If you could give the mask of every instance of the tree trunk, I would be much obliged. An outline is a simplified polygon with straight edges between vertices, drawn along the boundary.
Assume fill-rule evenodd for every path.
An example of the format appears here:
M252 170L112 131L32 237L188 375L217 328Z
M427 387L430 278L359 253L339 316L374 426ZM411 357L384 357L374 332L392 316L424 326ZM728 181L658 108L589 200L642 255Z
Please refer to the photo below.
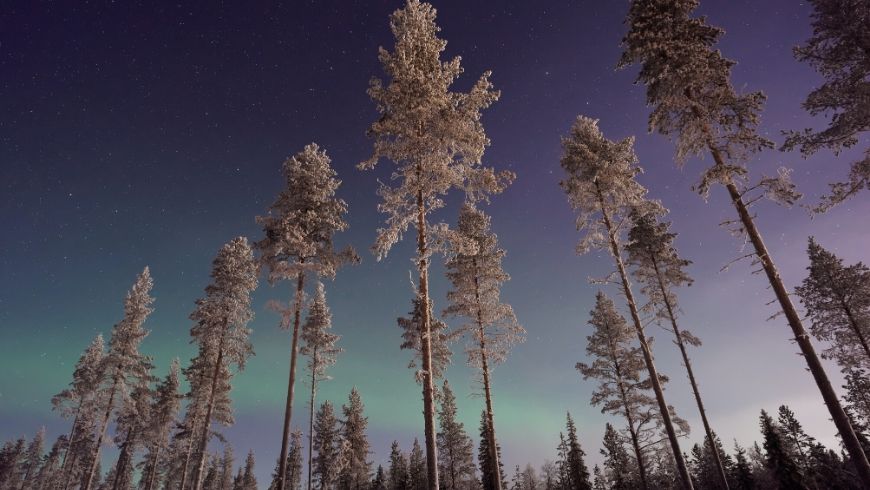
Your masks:
M115 477L112 485L113 490L119 490L125 482L122 481L122 477L124 473L124 470L130 462L131 452L131 440L134 436L132 429L128 431L128 432L124 442L122 445L118 460L115 469Z
M187 488L187 484L190 461L192 457L194 446L195 436L195 432L198 421L197 413L196 411L190 425L188 440L188 445L184 462L182 466L182 471L179 489L184 490Z
M841 296L840 301L849 321L850 326L858 339L870 362L870 347L866 338L861 330L851 309L844 299Z
M488 360L486 352L486 341L479 288L479 275L476 258L473 258L475 295L477 314L477 322L481 354L481 369L483 377L485 396L488 429L487 433L489 441L490 460L493 466L493 470L495 474L494 490L502 490L502 477L500 469L498 453L496 441L489 374Z
M639 441L632 412L628 403L628 399L619 362L618 363L616 349L612 341L612 336L608 334L608 345L613 359L614 367L617 377L617 382L628 425L634 451L637 459L642 488L647 490L648 486L645 463Z
M284 490L285 486L287 458L290 434L295 382L298 347L298 334L299 330L302 305L302 297L304 285L304 272L299 272L297 278L297 284L294 303L294 321L291 345L290 372L289 377L285 409L279 465L278 485L277 490ZM304 258L300 258L299 263L304 262Z
M216 388L219 375L223 360L223 348L225 335L222 334L218 349L218 355L215 363L205 417L202 429L202 436L199 442L198 453L198 459L194 475L194 490L201 490L203 469L205 461L207 444L209 437L209 430L213 408Z
M91 490L97 466L99 465L99 457L107 429L113 406L118 383L119 383L119 375L116 373L114 379L106 409L96 443L93 456L93 460L88 471L88 475L82 490Z
M687 490L692 490L693 486L673 425L663 393L659 378L637 309L635 301L621 255L621 250L616 239L615 232L611 223L598 182L596 180L596 186L604 221L608 231L611 249L621 280L623 288L647 368L660 410L663 423L665 427L680 477L683 488Z
M431 352L431 333L430 306L428 286L428 267L425 210L422 189L417 192L417 202L418 214L417 218L418 240L418 266L420 279L419 290L420 300L422 304L421 321L422 325L421 346L423 370L424 370L423 381L424 419L428 485L428 490L439 490L437 447L436 440L433 378ZM418 163L418 179L421 173L421 169Z
M68 445L61 464L61 474L63 482L62 490L67 490L71 479L72 469L76 463L76 459L75 455L70 455L76 442L75 438L77 437L79 430L78 426L82 407L82 402L80 401L76 411L76 415L73 424L68 441ZM69 462L69 468L67 465Z
M158 469L160 449L162 448L158 445L154 450L155 452L148 477L146 486L144 490L153 490L156 477Z
M316 392L316 379L315 370L312 368L310 401L309 414L308 453L307 472L308 470L307 481L307 490L311 490L312 483L311 479L312 469L313 439L314 407ZM316 356L316 347L313 355Z
M683 340L682 333L677 323L675 313L669 297L669 292L665 286L656 260L652 253L650 253L660 292L679 348L681 353L691 386L702 421L707 439L717 470L717 474L722 489L729 490L729 486L723 464L717 447L716 446L713 432L709 424L698 386L695 378L689 357Z

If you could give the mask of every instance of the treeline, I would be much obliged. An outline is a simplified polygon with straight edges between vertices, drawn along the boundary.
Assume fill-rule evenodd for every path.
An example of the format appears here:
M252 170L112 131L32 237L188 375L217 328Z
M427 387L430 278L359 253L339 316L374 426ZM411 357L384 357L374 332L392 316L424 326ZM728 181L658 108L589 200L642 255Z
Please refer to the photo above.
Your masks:
M562 142L562 183L582 235L577 252L603 251L615 270L602 284L588 322L587 361L575 364L583 378L597 383L590 403L614 418L605 425L601 465L589 469L571 415L554 448L559 459L538 469L516 467L509 482L497 437L493 370L526 335L510 305L500 299L501 286L510 278L501 265L507 252L500 247L484 207L511 184L516 175L481 165L489 141L481 122L482 111L500 98L485 72L466 93L450 89L463 70L459 58L442 61L444 46L431 4L410 0L389 18L396 45L378 54L387 78L371 80L368 92L380 115L368 128L374 151L358 168L370 171L382 161L392 161L391 179L377 188L386 219L371 250L380 260L414 228L416 276L408 315L398 319L403 348L414 352L409 366L423 393L423 437L406 453L394 442L387 467L372 468L362 396L355 388L339 410L329 401L317 402L318 389L344 349L334 331L324 282L361 259L352 247L337 249L333 237L347 228L347 203L336 196L341 184L325 150L312 143L283 163L284 187L264 216L256 217L263 234L255 243L241 236L222 246L213 262L211 279L190 315L196 355L183 367L176 359L161 378L150 357L139 352L153 304L151 272L146 267L125 297L123 319L113 327L108 344L98 335L77 362L69 387L52 398L54 408L72 424L45 453L44 433L4 444L0 457L0 490L132 490L257 489L253 452L236 468L232 449L218 428L233 425L231 382L254 352L250 341L251 295L261 278L293 288L288 302L270 301L290 336L288 385L281 444L269 490L324 489L448 490L681 488L870 488L867 435L870 419L870 271L862 264L847 265L810 237L808 278L794 290L807 315L798 312L761 235L753 205L765 198L791 207L800 197L786 170L753 180L746 163L775 145L759 133L758 124L765 98L760 92L740 93L731 85L732 62L714 48L724 31L693 15L698 0L633 0L630 5L620 67L640 65L637 82L646 86L651 129L675 141L677 163L707 154L712 160L695 187L704 198L721 185L736 212L726 226L749 245L747 257L763 274L835 424L843 446L840 452L823 447L805 433L788 407L780 407L777 420L762 411L760 422L763 444L726 451L708 416L689 352L702 341L681 325L678 289L691 284L688 259L678 253L667 209L636 180L643 171L630 138L608 140L595 119L579 115ZM783 149L799 147L806 153L852 145L868 126L866 100L860 98L870 67L865 35L870 8L865 0L846 10L842 0L815 0L814 36L795 52L825 75L827 83L807 97L806 108L836 114L827 130L788 133ZM648 326L655 322L668 332L677 348L704 430L703 442L687 452L680 445L690 428L666 400L664 386L672 381L656 367ZM455 399L445 376L453 343L461 339L484 396L477 449L457 417ZM835 183L813 212L825 211L866 188L870 158L853 164L847 181ZM429 290L430 264L441 256L450 286L444 310L437 312ZM292 419L298 376L307 384L307 440ZM846 377L845 396L839 398L820 358L834 359ZM118 457L107 471L100 467L105 443L119 447ZM447 215L452 193L463 197L452 225L434 218ZM605 284L615 286L620 305L607 294ZM300 354L307 359L305 374L297 375ZM818 355L812 337L825 347Z

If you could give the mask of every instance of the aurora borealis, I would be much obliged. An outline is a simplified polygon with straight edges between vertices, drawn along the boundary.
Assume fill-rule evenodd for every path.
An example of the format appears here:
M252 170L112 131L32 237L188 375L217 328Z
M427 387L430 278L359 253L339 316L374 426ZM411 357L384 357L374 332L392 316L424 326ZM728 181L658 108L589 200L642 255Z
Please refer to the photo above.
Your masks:
M384 461L391 439L405 447L422 434L420 391L406 366L411 353L401 350L396 318L410 310L411 242L403 242L381 263L366 252L383 217L377 213L376 179L389 179L389 165L364 173L353 168L372 151L364 132L377 113L365 92L370 76L382 76L376 48L392 44L387 17L401 2L318 2L281 6L266 2L215 7L210 3L162 6L125 4L97 5L20 3L0 11L0 230L0 439L29 435L45 424L52 439L69 425L51 410L50 397L68 384L74 362L96 332L106 333L121 317L123 295L143 266L151 266L156 303L142 351L153 356L162 376L173 357L190 358L188 315L207 282L210 263L220 245L237 235L260 238L254 217L263 213L281 187L280 162L314 140L329 152L343 185L338 194L349 203L349 231L338 236L339 244L353 244L363 255L363 264L343 270L326 288L341 346L346 349L318 397L341 404L352 386L358 386L367 408L375 462ZM626 3L580 1L506 6L483 2L435 2L448 56L462 55L465 74L457 84L464 89L489 68L502 99L484 114L484 124L492 141L484 163L517 172L517 182L487 207L507 256L504 267L512 276L503 293L528 331L528 338L494 374L495 403L506 468L553 457L566 410L571 410L590 459L595 462L605 419L588 401L594 382L584 382L572 366L584 357L586 322L597 288L586 279L606 275L609 262L594 254L576 257L574 218L559 187L559 139L579 112L599 119L609 138L637 135L637 153L646 172L641 180L670 210L681 253L692 260L695 286L680 292L684 321L706 344L692 353L710 417L728 447L734 437L744 446L757 439L757 411L788 403L812 435L830 447L837 446L827 413L781 319L765 321L774 311L765 282L743 261L720 273L720 268L742 254L741 243L717 225L732 214L720 188L706 202L691 191L700 166L675 167L671 142L647 133L644 88L633 85L634 71L615 71ZM768 94L761 130L779 144L782 130L822 125L802 111L800 101L820 82L817 74L791 57L791 47L809 36L808 6L784 0L762 2L709 0L699 10L727 31L719 48L736 61L735 86ZM272 288L264 280L255 296L254 357L233 384L236 425L225 432L239 455L251 448L257 453L260 482L266 481L280 443L289 338L265 303L290 296L287 286ZM806 238L810 235L849 262L867 259L869 201L861 195L815 220L800 208L784 209L765 202L757 208L762 231L789 287L804 278ZM754 175L772 174L780 164L795 167L795 181L810 203L846 172L849 151L837 158L824 151L806 160L796 153L767 152L751 165ZM671 376L667 398L694 427L692 440L700 440L702 431L674 349L665 333L652 328L658 367ZM458 344L448 376L459 397L461 420L475 437L482 405ZM436 311L444 307L446 287L440 263L432 272ZM302 425L306 406L298 402L293 425ZM453 222L455 206L442 216Z

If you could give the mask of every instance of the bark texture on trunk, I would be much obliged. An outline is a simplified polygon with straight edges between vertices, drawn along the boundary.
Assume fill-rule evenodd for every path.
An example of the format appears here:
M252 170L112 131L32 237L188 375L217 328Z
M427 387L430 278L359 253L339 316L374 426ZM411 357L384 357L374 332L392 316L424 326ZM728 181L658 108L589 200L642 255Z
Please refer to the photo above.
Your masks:
M294 302L294 320L291 347L290 369L282 434L282 441L279 461L278 490L284 490L285 486L287 458L289 443L294 395L294 390L298 349L298 337L300 322L302 304L302 296L304 288L304 272L299 272L297 278L297 284ZM304 262L304 259L300 259L300 263Z

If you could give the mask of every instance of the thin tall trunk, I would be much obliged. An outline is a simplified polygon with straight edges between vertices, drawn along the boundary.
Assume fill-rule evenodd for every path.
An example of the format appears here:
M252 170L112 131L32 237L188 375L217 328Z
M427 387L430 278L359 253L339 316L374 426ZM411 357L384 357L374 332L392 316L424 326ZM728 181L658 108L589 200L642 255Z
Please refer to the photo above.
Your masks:
M313 434L314 412L314 407L316 392L316 379L315 370L312 368L310 401L309 414L308 453L307 472L308 470L307 481L307 490L311 490L312 481L311 480L313 449ZM316 346L313 354L316 358Z
M668 436L683 488L687 490L692 490L693 486L673 425L663 393L659 378L637 309L636 304L622 258L621 251L616 238L615 231L608 215L599 183L596 180L596 187L604 221L608 232L612 254L615 260L629 308L650 378L651 383L660 409L660 414Z
M294 321L291 345L290 369L282 434L282 440L279 464L278 486L276 490L284 490L285 486L287 458L289 447L289 442L294 394L298 346L298 335L300 323L300 317L302 305L302 297L304 285L304 273L300 271L297 277L297 284L294 303ZM299 263L303 263L305 259L300 257Z
M115 477L112 485L113 490L119 490L124 482L122 481L124 470L130 462L131 454L131 439L135 436L132 429L128 431L128 432L121 449L115 469Z
M658 262L653 254L649 253L655 271L658 285L679 348L681 353L691 386L702 421L711 453L717 468L717 474L720 484L724 490L729 490L729 486L723 464L717 447L716 446L713 432L709 423L706 412L683 339L682 333L678 325L673 307L667 289L664 284Z
M76 462L76 458L74 454L71 457L71 453L76 442L76 438L81 429L78 427L82 405L82 401L80 400L73 423L68 441L67 449L64 453L64 456L61 465L61 474L63 478L63 483L62 490L67 490L69 485L73 468ZM69 468L67 465L69 462Z
M850 422L838 399L833 387L802 323L800 316L793 304L786 288L746 205L738 188L733 182L729 181L725 185L731 200L738 214L744 229L754 248L755 253L766 275L804 357L846 448L864 486L870 488L870 462L865 454ZM707 145L717 166L724 167L725 163L720 151L712 143L712 137L709 127L705 126L703 130L707 141ZM701 115L700 110L696 107L692 109L699 120Z
M119 380L119 374L115 373L113 384L110 393L110 395L104 415L94 451L93 458L89 469L87 478L82 490L91 490L97 466L99 465L99 458L102 444L104 440L112 410Z
M477 315L477 322L481 355L481 369L483 377L485 396L488 429L487 433L489 441L490 460L495 474L494 487L495 490L501 490L502 486L502 476L500 470L499 460L495 434L494 421L489 374L488 359L486 352L486 340L482 312L482 307L480 298L477 262L476 257L472 259L474 270L474 276L475 296Z
M625 386L620 364L617 357L616 349L613 343L611 335L608 335L608 344L617 377L617 384L628 424L633 447L636 456L642 488L646 490L648 486L645 463L640 445L633 415L628 403L628 397Z
M194 490L201 490L203 470L204 466L210 426L214 403L215 393L222 363L224 354L223 350L225 335L222 334L218 349L218 355L214 367L211 383L211 389L209 394L205 418L202 428L202 436L199 442L198 453L198 459L194 476Z
M424 373L423 378L423 387L425 438L427 462L428 490L439 490L437 447L436 442L434 395L431 350L431 333L430 306L428 286L428 266L426 233L425 210L422 189L417 192L417 199L418 217L417 215L419 273L420 279L419 292L422 305L421 319L423 330L421 337L422 360ZM417 168L418 178L423 171L419 163Z
M194 448L195 434L196 428L198 424L198 411L194 413L193 420L191 421L185 460L183 464L181 478L179 486L180 490L184 490L187 488L187 484L189 468Z
M870 361L870 346L864 334L861 330L853 313L850 307L841 294L840 301L841 305L845 312L851 329L858 339L869 361Z
M148 477L146 486L144 490L153 490L156 479L157 471L157 467L159 463L159 456L161 447L159 444L154 450L154 455L152 460L151 467Z

